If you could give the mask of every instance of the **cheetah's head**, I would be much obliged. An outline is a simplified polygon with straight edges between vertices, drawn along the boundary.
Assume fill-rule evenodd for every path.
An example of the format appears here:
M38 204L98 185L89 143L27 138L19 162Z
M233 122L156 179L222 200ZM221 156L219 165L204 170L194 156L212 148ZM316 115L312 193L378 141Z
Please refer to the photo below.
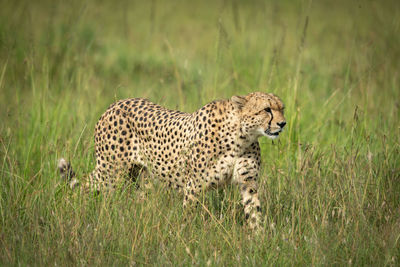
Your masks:
M276 96L272 94L268 94L259 92L251 93L245 96L232 96L231 100L235 107L239 112L240 121L243 132L249 136L257 138L261 136L266 136L272 139L277 138L282 131L286 123L284 115L284 106L281 100Z

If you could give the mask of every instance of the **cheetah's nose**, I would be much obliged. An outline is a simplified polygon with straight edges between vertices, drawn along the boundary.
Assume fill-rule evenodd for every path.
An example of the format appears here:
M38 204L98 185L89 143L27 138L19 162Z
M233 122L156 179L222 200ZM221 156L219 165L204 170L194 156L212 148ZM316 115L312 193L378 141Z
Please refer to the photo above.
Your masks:
M283 121L276 124L282 128L287 124L285 123L287 122Z

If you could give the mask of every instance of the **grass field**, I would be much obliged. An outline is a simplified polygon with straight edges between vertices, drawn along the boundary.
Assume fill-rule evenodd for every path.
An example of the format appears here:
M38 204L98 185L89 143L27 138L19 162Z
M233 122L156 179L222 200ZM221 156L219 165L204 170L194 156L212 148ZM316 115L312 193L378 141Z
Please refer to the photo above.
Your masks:
M196 265L226 266L335 265L400 265L400 4L396 1L160 1L77 1L0 1L0 265ZM212 100L253 91L274 92L286 103L287 128L278 141L260 139L263 162L260 180L260 194L263 212L263 233L253 237L246 228L238 190L234 187L205 194L201 204L186 225L182 215L182 196L159 185L140 191L127 187L112 194L86 195L71 191L61 182L57 172L57 158L68 158L80 176L94 168L93 128L102 113L114 100L130 97L145 97L170 108L191 112Z

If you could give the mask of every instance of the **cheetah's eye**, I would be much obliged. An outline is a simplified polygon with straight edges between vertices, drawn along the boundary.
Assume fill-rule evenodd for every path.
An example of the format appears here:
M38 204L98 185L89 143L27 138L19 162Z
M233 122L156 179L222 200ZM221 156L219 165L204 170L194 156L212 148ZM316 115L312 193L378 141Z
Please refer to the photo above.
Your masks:
M272 108L268 107L264 109L266 112L271 113L271 109Z

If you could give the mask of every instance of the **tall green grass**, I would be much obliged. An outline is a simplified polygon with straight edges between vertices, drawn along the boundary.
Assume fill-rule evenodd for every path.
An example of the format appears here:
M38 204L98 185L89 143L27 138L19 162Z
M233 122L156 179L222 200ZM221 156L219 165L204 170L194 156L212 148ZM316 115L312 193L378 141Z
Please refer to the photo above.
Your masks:
M206 1L77 1L45 1L1 1L0 6L0 201L0 265L7 265L257 265L399 265L400 245L400 89L400 10L397 1ZM260 184L260 194L263 210L263 233L255 237L246 230L238 190L234 187L205 194L203 203L184 221L181 195L158 184L137 191L131 185L112 194L86 195L70 191L59 179L55 162L61 157L69 159L79 175L87 174L94 166L93 127L103 111L115 100L130 97L145 97L165 106L191 112L212 100L254 91L272 92L280 96L286 104L287 129L277 142L260 138L263 162Z

